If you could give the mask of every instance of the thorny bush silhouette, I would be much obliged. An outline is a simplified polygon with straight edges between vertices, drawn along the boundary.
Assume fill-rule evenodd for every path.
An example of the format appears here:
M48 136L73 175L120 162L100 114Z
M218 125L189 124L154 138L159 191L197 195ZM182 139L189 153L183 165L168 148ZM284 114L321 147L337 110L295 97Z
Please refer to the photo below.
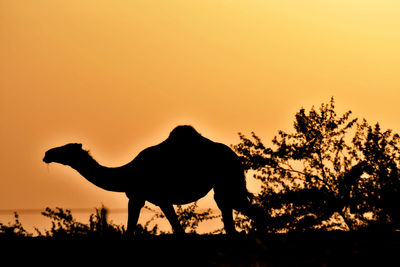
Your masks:
M338 117L335 110L334 100L332 97L330 102L308 112L303 108L295 114L294 132L290 133L280 131L272 141L272 147L266 147L255 133L249 138L239 133L241 142L233 148L242 158L246 170L262 183L261 192L253 199L255 203L263 207L269 218L269 232L307 231L340 229L345 230L376 229L398 229L400 225L400 209L398 204L400 200L400 178L399 174L400 158L400 137L390 130L382 131L378 122L375 126L370 126L365 119L361 123L351 117L351 110ZM252 221L247 221L247 222L250 230Z

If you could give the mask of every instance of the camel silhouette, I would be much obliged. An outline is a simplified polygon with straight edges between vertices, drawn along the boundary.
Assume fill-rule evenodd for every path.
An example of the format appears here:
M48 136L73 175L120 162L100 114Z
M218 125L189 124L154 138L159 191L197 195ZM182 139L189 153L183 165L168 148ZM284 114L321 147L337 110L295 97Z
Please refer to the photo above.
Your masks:
M73 143L50 149L45 154L43 161L47 163L55 162L72 167L89 181L105 190L119 192L125 192L129 199L128 206L128 233L133 234L135 230L141 209L147 201L159 206L169 221L175 234L180 235L184 233L173 207L174 204L186 204L197 200L205 196L210 190L214 188L214 198L221 212L226 234L232 234L236 232L232 214L234 209L254 218L255 222L264 223L264 219L261 210L250 203L251 194L247 191L244 173L240 158L226 145L214 142L202 136L191 126L184 125L174 128L168 138L160 144L144 149L129 163L120 167L111 168L102 166L95 161L87 151L82 149L82 144Z

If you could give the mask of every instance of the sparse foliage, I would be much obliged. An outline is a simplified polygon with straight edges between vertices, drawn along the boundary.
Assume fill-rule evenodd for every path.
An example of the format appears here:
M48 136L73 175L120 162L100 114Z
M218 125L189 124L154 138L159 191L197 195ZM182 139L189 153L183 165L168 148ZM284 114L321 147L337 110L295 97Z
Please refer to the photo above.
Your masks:
M177 209L176 212L179 220L184 230L189 233L196 233L196 229L198 228L199 224L199 223L217 218L221 217L220 216L212 215L212 213L211 209L209 209L205 211L200 213L195 211L198 207L197 205L197 201L192 204L188 205L185 209L182 205L177 205Z
M47 208L42 214L42 215L51 219L52 225L51 229L46 231L42 236L60 239L68 239L91 238L98 238L102 237L109 238L121 238L125 232L124 226L119 226L107 221L107 210L104 206L95 210L95 214L90 214L89 223L85 224L77 221L73 217L70 210L65 210L61 208L57 208L54 210Z
M373 217L375 227L383 227L391 229L400 227L400 208L398 204L400 201L400 176L399 172L400 156L400 136L390 130L382 131L378 123L371 127L365 120L357 127L357 133L353 141L358 150L362 153L362 156L368 166L365 177L359 182L362 189L357 196L360 200L356 205L352 206L352 211L357 212L363 212L370 211Z
M20 222L18 213L14 212L14 223L9 223L6 225L2 223L0 223L0 236L4 238L12 239L19 238L25 238L33 236L25 230Z

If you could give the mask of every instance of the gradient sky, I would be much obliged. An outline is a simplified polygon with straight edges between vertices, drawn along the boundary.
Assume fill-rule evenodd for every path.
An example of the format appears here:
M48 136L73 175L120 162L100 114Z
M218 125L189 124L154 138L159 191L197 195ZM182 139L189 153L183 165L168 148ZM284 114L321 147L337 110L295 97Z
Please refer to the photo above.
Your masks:
M0 0L0 209L14 209L55 207L76 208L100 206L100 202L111 208L125 207L127 202L123 194L105 192L89 183L72 170L64 166L54 165L47 166L41 161L46 150L70 142L81 142L99 162L107 166L117 166L127 163L143 149L164 140L177 124L191 124L206 137L229 145L239 142L237 133L254 131L268 144L278 130L290 130L295 112L303 106L307 108L327 101L334 95L339 112L351 109L356 117L366 117L371 123L379 121L383 127L400 132L400 1L396 0L294 0L198 1L176 0L111 1L95 0L12 0Z

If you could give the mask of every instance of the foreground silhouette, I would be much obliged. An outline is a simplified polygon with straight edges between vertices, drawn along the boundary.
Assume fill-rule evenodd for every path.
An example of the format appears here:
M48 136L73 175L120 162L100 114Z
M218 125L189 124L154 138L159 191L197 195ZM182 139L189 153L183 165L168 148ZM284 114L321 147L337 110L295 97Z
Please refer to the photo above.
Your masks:
M159 206L169 221L175 234L185 234L183 229L178 220L173 205L178 204L186 204L197 200L205 196L210 190L214 188L214 198L221 212L226 233L231 234L236 232L232 214L234 209L243 213L255 220L259 229L266 223L262 211L249 203L251 194L247 191L244 172L240 159L229 147L223 144L214 142L202 136L191 126L178 126L172 131L167 139L158 145L147 148L129 163L121 167L111 168L102 166L95 161L87 151L83 150L81 144L69 144L48 150L42 160L47 163L54 162L70 166L92 183L108 191L125 192L129 199L128 210L128 233L134 233L141 209L147 201Z

